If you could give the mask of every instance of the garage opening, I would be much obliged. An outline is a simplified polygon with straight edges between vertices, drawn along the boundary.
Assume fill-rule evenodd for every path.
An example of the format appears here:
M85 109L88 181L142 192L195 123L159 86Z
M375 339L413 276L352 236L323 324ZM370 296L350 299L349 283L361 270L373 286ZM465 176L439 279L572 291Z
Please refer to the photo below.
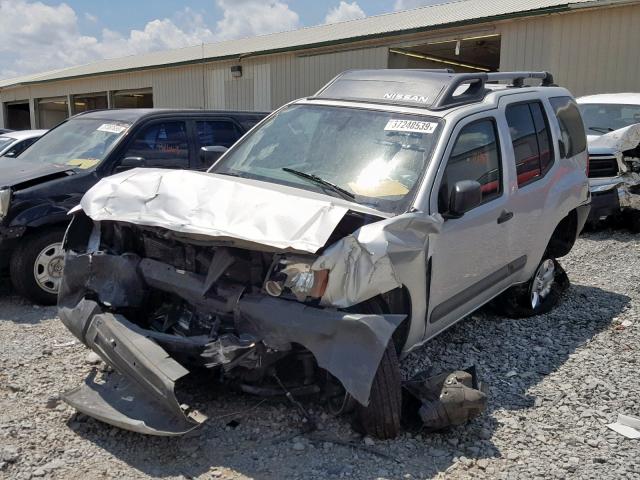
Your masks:
M31 118L29 104L27 100L22 102L15 102L5 103L5 124L6 128L14 130L24 130L31 129Z
M93 93L77 95L74 95L73 100L73 113L75 114L87 111L104 109L108 109L107 92L101 92L99 93Z
M493 34L419 44L407 47L389 49L389 68L443 69L448 68L460 73L465 72L483 72L498 71L500 63L500 55L501 35Z
M56 97L54 98L49 98L39 99L37 103L38 119L38 127L42 129L49 129L54 127L66 119L69 115L68 101L67 97Z
M147 89L133 90L123 90L114 92L112 99L112 108L153 108L153 99L152 88Z

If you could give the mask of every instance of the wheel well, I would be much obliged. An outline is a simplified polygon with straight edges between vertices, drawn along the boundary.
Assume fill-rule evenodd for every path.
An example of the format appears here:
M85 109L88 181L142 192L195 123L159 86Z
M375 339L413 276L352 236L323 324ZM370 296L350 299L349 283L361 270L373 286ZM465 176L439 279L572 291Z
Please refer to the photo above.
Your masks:
M407 316L394 332L393 339L398 355L402 350L407 340L409 334L411 322L411 301L409 292L403 285L382 295L378 298L384 303L385 311L391 314L402 314Z
M578 220L576 210L572 210L567 216L563 218L554 231L549 242L546 250L546 254L554 258L559 258L568 254L572 248L578 235L577 228Z

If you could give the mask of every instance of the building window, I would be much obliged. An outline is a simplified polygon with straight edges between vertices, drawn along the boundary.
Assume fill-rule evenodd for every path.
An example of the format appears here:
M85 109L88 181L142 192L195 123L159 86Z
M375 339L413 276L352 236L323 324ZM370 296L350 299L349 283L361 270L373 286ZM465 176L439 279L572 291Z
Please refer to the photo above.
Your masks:
M506 110L506 118L509 126L515 157L518 186L523 186L544 176L553 164L553 151L551 138L543 107L540 102L532 102L509 105Z
M113 93L112 102L112 108L153 108L153 97L152 88L147 89L131 90L121 90Z
M38 127L42 129L51 129L69 117L68 101L67 97L57 97L55 98L50 98L40 99L37 101L38 121Z
M107 92L102 92L98 93L92 93L73 96L73 113L75 114L87 111L106 109L108 108L107 96Z

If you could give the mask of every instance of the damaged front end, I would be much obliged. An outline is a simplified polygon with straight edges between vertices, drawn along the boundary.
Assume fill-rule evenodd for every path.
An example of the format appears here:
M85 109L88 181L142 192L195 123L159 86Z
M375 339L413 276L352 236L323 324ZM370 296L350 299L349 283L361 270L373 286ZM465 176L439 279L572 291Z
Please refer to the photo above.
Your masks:
M381 358L394 332L406 316L350 313L320 306L319 291L314 293L314 278L318 276L310 269L311 259L306 259L307 268L300 267L304 255L289 255L224 246L210 240L187 238L165 229L117 222L94 222L82 212L77 211L66 236L66 266L59 298L60 317L71 332L115 370L102 384L91 377L80 387L65 394L64 399L79 411L116 426L143 433L158 435L176 435L186 433L206 420L206 416L182 403L176 396L175 385L189 373L188 367L216 369L225 380L244 391L257 392L269 390L269 380L277 375L286 379L288 373L280 371L281 359L296 367L290 382L313 394L319 391L313 372L318 367L328 372L339 381L349 395L363 405L368 404L371 385ZM269 281L272 294L264 292Z
M590 188L594 203L593 215L601 217L620 209L627 209L636 210L640 209L640 124L635 124L594 138L589 141L589 170Z
M84 385L66 394L64 400L82 412L119 427L154 435L179 435L199 426L207 417L181 400L180 384L192 370L208 369L233 389L262 395L321 394L328 401L340 397L339 403L367 407L380 362L391 343L406 351L423 340L428 288L426 269L429 237L439 232L443 218L412 212L386 218L369 209L310 195L297 198L297 190L271 188L261 183L196 172L140 169L105 178L85 195L65 236L65 273L59 296L60 317L71 332L115 370L101 383L90 377ZM410 314L419 320L411 323Z

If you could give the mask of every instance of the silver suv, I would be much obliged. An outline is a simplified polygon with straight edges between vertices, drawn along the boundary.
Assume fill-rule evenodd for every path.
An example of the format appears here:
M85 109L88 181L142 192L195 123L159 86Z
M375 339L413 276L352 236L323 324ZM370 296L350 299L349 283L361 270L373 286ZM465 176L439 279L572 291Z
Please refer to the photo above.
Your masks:
M570 92L554 85L548 73L454 74L446 71L378 70L344 72L312 97L290 103L263 120L215 163L208 173L137 168L102 180L84 196L65 238L66 264L59 300L60 316L69 329L116 371L98 383L92 378L64 398L78 410L120 427L151 434L181 434L204 422L206 415L176 399L175 384L195 366L217 370L221 379L241 391L265 395L286 392L291 396L320 393L333 411L352 411L357 425L369 435L385 438L399 433L402 401L398 359L491 300L510 316L534 315L551 309L567 281L557 259L568 253L590 212L584 129ZM541 86L524 87L524 79L540 79Z

